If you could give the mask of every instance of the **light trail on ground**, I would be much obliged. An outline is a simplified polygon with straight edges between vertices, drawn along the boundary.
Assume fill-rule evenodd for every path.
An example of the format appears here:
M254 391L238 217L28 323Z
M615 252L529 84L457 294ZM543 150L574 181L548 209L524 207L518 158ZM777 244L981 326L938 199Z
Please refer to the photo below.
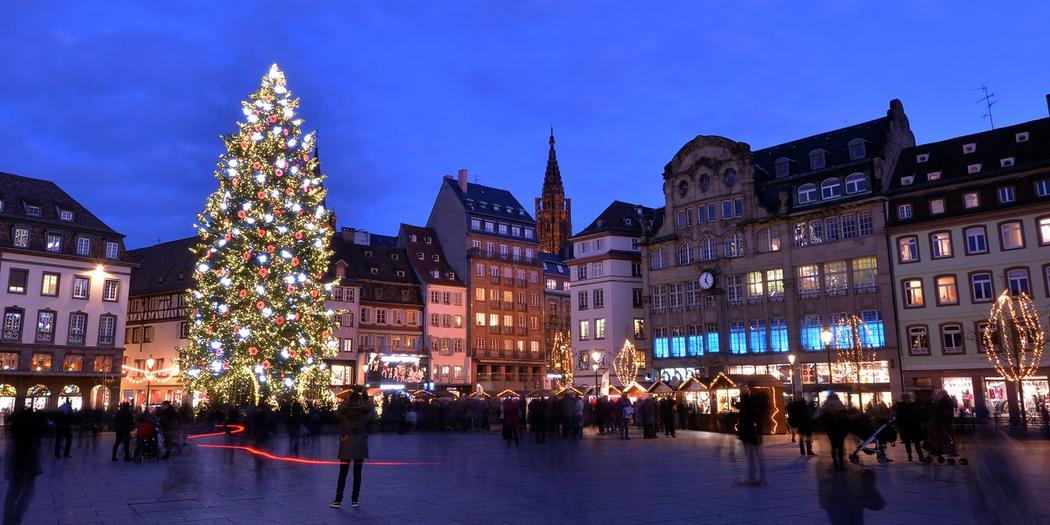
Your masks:
M220 431L218 432L188 435L185 439L189 440L227 435L227 431ZM216 428L222 428L227 427L232 429L229 433L230 435L244 432L246 426L237 424L232 424L226 425L217 423Z

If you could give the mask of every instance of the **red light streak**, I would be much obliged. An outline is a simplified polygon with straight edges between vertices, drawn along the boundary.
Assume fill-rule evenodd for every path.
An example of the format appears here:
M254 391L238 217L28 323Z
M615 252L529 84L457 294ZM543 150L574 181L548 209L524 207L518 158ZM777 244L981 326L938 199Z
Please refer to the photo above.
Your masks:
M217 423L216 428L222 428L227 427L234 430L229 432L230 435L244 432L246 426L237 424L231 424L225 425ZM221 436L226 435L226 431L221 431L219 432L189 435L185 438L188 440L211 437Z
M319 460L286 456L281 456L269 453L252 447L236 445L200 444L196 446L204 448L213 448L220 449L239 450L271 460L302 464L315 465L340 465L348 462L336 460ZM438 463L428 462L388 462L378 461L374 462L370 461L367 465L378 466L398 466L421 465L433 465Z

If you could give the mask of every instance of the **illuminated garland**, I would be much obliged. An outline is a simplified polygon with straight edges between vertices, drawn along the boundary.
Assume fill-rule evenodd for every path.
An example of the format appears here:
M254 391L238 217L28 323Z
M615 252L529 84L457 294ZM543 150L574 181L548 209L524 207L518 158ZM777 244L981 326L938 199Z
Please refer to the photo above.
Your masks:
M288 90L283 72L273 64L258 90L242 103L244 119L235 134L224 137L227 152L221 156L215 174L219 187L207 200L196 226L199 242L191 249L197 259L194 277L196 285L189 294L190 330L188 347L181 349L181 375L191 391L207 392L213 400L226 401L248 397L269 402L302 398L311 391L326 390L329 379L322 360L335 354L334 313L323 306L333 286L322 282L330 259L330 214L324 205L326 192L315 154L314 134L301 135L302 120L294 116L299 103Z
M1046 343L1046 331L1041 324L1038 312L1034 303L1027 294L1022 293L1012 298L1008 289L1004 290L990 310L986 326L981 335L986 357L1000 375L1009 381L1018 383L1034 375L1040 366Z
M625 340L623 345L619 350L613 362L613 366L614 372L622 385L627 385L635 381L640 368L635 347L629 340Z
M853 314L840 318L834 329L834 339L838 361L843 364L847 377L853 376L857 384L861 383L861 371L865 365L873 365L877 359L876 349L869 343L874 340L874 333L859 316ZM829 381L832 377L832 371L829 369Z
M571 343L571 339L567 333L560 331L556 333L550 354L550 361L548 365L551 371L555 374L560 375L560 379L555 379L555 389L561 389L572 385L574 374L574 364L573 351Z

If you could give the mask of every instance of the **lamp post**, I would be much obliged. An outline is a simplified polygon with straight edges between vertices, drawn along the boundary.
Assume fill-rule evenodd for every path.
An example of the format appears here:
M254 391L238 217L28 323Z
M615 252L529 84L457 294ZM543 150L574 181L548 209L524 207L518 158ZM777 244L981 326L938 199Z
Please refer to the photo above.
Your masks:
M828 370L828 380L829 388L833 381L832 365L831 354L831 344L833 336L832 332L828 326L824 326L826 327L821 331L820 338L825 347Z
M146 402L144 412L148 412L151 398L151 382L153 378L153 374L152 370L155 364L155 360L151 357L146 360L146 367L147 391Z
M594 372L595 378L595 385L594 383L595 390L594 394L596 402L599 395L598 377L599 361L602 355L599 351L593 351L591 355L592 359L592 368Z
M789 368L789 378L791 378L793 394L798 394L798 389L795 380L793 376L794 372L794 367L796 360L796 356L793 352L788 354ZM801 377L801 370L800 372L800 379Z

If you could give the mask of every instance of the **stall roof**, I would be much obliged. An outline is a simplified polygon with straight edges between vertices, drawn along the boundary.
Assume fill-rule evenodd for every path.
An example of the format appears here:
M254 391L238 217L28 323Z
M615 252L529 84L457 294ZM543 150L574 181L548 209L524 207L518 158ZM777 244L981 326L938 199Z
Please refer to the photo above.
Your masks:
M512 397L522 397L520 393L512 389L504 389L496 395L497 398Z
M573 386L569 386L556 392L555 395L569 394L573 394L582 396L583 392Z
M643 386L637 382L632 382L623 389L622 394L626 395L635 394L647 394L647 389Z
M539 389L528 393L525 397L528 398L536 398L549 397L551 394L551 390Z
M699 392L708 391L708 387L705 385L698 379L694 377L690 377L679 386L678 391L683 392Z
M608 394L606 395L618 395L622 394L622 389L617 387L613 385L609 385L608 390Z
M673 393L676 391L666 383L662 381L657 381L650 386L647 390L648 393L659 394L666 394Z
M754 375L746 375L726 374L719 372L711 381L707 388L712 390L720 388L737 388L752 384L756 386L769 387L784 387L784 382L768 374Z

